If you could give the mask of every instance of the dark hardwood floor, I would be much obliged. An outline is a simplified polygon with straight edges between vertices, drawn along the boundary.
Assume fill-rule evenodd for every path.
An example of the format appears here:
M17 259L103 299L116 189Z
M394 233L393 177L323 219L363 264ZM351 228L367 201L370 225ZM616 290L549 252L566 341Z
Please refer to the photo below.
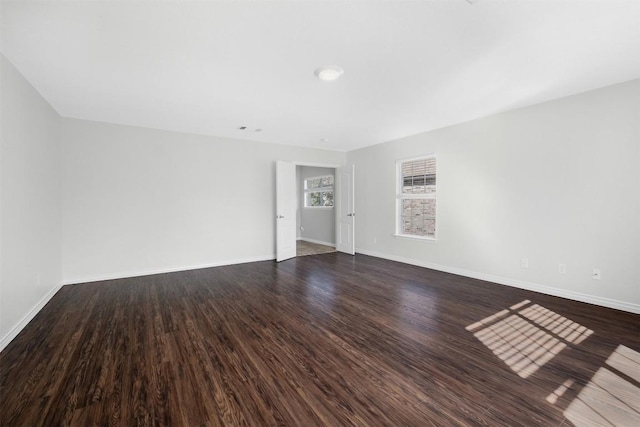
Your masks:
M456 425L535 426L640 425L640 316L366 256L333 253L299 258L280 263L262 262L63 287L12 343L0 355L0 419L2 426L119 425L216 426L319 426L452 426Z

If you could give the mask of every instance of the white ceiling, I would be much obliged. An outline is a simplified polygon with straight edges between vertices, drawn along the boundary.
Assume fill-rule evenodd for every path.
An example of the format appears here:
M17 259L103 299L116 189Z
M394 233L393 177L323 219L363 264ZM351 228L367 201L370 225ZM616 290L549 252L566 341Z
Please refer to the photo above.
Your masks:
M225 1L211 2L177 1L166 2L118 1L2 1L1 50L62 116L219 136L343 150L349 150L640 77L640 1L630 0L479 0L473 5L465 0L397 1ZM321 82L313 75L317 66L339 64L346 72L334 83ZM238 131L238 126L248 126L250 130Z

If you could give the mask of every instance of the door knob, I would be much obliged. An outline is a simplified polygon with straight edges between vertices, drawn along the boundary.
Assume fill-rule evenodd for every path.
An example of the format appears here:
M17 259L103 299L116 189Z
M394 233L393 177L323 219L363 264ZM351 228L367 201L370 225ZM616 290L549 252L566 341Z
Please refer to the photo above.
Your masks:
M280 215L279 216L278 214L277 219L281 219L286 218L284 216Z

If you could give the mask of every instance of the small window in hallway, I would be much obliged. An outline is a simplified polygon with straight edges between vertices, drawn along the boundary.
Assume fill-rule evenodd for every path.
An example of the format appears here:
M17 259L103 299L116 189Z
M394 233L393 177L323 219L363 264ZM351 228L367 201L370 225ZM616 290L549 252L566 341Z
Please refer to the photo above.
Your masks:
M334 207L334 178L331 174L326 176L325 176L304 179L304 207L307 208Z

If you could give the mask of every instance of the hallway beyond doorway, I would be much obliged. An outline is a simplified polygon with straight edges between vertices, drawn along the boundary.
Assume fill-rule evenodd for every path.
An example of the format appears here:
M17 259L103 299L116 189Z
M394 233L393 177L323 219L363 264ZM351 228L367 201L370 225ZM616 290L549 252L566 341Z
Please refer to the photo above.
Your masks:
M308 241L298 240L296 246L296 255L299 256L315 255L320 254L336 252L335 247L313 243Z

